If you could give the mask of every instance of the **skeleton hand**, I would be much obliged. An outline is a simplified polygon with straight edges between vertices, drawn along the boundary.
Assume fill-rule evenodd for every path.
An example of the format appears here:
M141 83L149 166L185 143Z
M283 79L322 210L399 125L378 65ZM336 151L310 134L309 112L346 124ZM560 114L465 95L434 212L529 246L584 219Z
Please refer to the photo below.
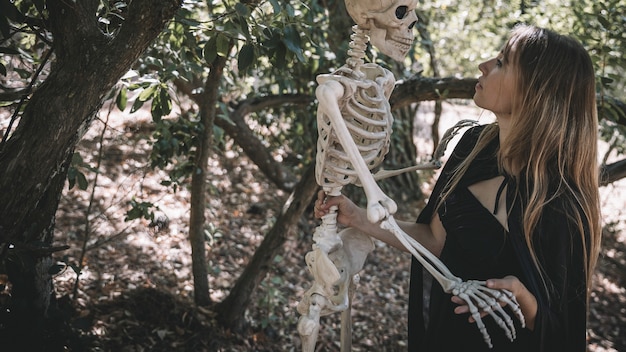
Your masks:
M467 305L460 311L471 313L471 317L476 323L487 345L492 348L491 339L481 318L488 313L504 331L507 337L512 341L516 336L515 326L511 317L503 310L502 306L508 306L524 328L525 324L525 318L515 295L505 288L515 288L515 293L521 291L516 289L523 286L516 278L508 277L502 280L509 280L510 285L505 282L504 284L496 280L489 280L490 286L484 281L469 280L465 281L451 273L449 269L434 255L412 237L403 232L391 215L389 218L381 222L381 228L389 230L438 282L446 293L450 293L457 297L455 302ZM528 303L528 296L524 295L524 308L534 306ZM533 309L531 314L536 314L536 301ZM514 284L517 280L519 285Z
M491 289L506 290L510 292L516 299L518 301L527 327L532 330L534 328L534 324L537 308L537 302L535 297L516 276L508 276L501 279L491 279L486 281L486 286ZM452 301L460 305L453 310L457 314L465 314L471 312L466 302L461 299L457 296L453 296ZM483 318L489 313L485 311L480 311L480 317ZM472 323L476 321L470 314L469 321ZM500 302L500 305L504 307L504 302Z
M336 222L345 227L355 227L353 224L366 222L365 215L365 211L352 202L351 200L343 195L335 196L327 196L324 191L320 190L318 193L318 197L314 206L314 216L317 218L321 218L329 214L331 207L337 207L336 211L337 215Z
M521 323L523 328L525 325L525 320L515 296L510 291L503 289L498 290L487 287L484 281L469 280L456 285L452 291L456 298L452 301L467 305L455 310L455 313L463 312L471 314L471 321L475 321L489 348L493 347L490 337L482 320L488 313L494 320L504 331L508 339L512 342L516 337L516 332L513 320L502 308L508 305Z

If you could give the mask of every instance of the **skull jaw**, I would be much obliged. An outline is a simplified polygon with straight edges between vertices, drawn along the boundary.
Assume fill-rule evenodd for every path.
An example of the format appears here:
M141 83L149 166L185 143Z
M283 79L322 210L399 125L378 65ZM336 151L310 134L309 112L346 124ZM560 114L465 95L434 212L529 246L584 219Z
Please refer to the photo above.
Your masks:
M398 62L403 62L412 45L414 38L413 36L395 36L389 35L387 30L374 27L370 29L370 43L381 52Z

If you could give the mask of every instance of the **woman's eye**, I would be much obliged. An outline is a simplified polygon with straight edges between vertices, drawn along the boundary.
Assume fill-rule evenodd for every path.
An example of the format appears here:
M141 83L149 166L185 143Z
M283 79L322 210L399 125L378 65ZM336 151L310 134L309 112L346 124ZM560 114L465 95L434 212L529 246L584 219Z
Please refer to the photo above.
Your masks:
M396 9L395 14L397 19L403 19L406 15L408 11L408 7L406 6L400 6Z
M496 66L498 67L502 67L502 65L503 65L501 60L500 59L496 59Z

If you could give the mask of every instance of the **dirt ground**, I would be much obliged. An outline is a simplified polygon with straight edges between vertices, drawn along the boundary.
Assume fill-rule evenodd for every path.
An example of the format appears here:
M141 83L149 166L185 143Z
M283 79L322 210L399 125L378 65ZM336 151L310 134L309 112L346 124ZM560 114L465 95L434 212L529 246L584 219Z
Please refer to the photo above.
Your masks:
M191 252L187 239L187 227L190 194L186 188L175 191L159 184L166 176L163 171L150 169L148 156L150 145L140 137L150 135L149 116L115 114L110 116L102 115L82 141L79 150L85 161L94 168L97 164L103 121L109 118L102 145L103 158L92 203L89 207L95 172L86 172L91 187L84 191L76 188L64 191L58 213L56 244L68 244L72 248L55 258L61 263L77 266L84 246L83 270L74 296L76 273L70 267L55 277L57 296L75 309L72 326L83 334L74 341L77 350L97 351L297 351L301 349L296 327L298 316L295 308L312 279L304 266L304 254L310 250L312 230L317 224L309 213L302 222L299 232L285 243L283 252L274 259L274 266L253 296L253 300L246 317L250 323L248 331L239 334L216 329L211 309L194 307L192 297ZM274 188L236 148L210 161L209 202L207 209L207 246L209 261L211 296L216 303L222 300L271 226L288 195ZM406 351L406 319L410 256L378 243L362 271L352 313L354 351ZM626 179L602 189L605 232L602 253L595 277L588 332L591 352L626 351L626 213ZM322 318L323 326L318 343L318 351L339 351L339 315ZM157 206L156 221L137 220L123 221L132 199L138 202L151 202ZM402 204L403 217L413 220L418 210L415 204ZM466 113L449 107L447 118L453 120ZM429 153L426 146L420 153Z

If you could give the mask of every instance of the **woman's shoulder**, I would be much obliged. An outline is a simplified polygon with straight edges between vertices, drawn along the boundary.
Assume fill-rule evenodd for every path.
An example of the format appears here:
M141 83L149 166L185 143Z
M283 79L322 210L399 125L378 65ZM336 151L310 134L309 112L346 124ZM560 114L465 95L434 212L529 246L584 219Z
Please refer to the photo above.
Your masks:
M470 153L477 144L480 137L483 132L489 125L479 125L470 128L466 130L456 145L452 154L452 158L457 158L461 160L465 159Z
M465 149L469 148L471 149L477 142L480 136L488 125L479 125L477 126L473 126L466 130L460 139L458 143L456 148L461 148Z

